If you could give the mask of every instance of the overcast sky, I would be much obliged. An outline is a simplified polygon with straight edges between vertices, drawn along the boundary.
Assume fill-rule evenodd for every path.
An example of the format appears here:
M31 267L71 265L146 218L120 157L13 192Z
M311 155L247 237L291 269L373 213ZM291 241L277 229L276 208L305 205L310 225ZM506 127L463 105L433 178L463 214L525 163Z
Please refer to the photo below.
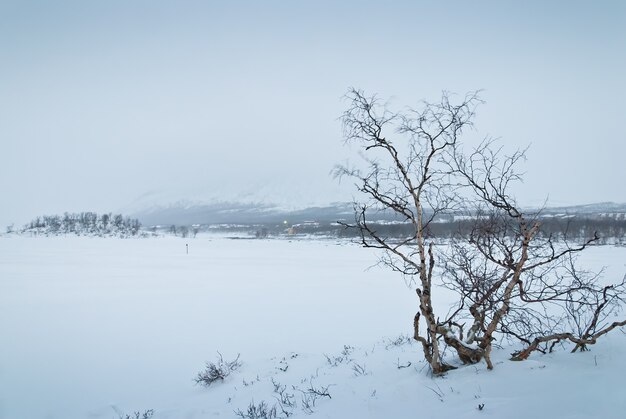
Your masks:
M339 199L336 183L328 174L333 167L355 153L343 146L339 117L345 105L340 98L351 85L390 99L395 106L416 105L420 99L436 100L443 89L459 93L480 89L486 104L478 110L477 133L501 137L507 147L530 147L524 184L516 191L520 201L534 205L548 197L551 205L605 201L626 202L626 137L625 133L626 67L626 2L464 1L249 1L0 1L0 228L12 222L22 224L39 214L81 210L117 211L149 192L194 197L249 193L262 186L280 192L282 201L309 199L312 203Z

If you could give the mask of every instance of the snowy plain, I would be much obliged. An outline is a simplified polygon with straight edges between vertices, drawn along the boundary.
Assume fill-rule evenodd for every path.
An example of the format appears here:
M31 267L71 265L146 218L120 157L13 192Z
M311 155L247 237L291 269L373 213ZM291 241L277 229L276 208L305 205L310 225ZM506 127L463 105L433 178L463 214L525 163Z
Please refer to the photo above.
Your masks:
M0 419L118 418L153 409L155 418L233 418L238 409L245 412L250 403L278 404L274 382L294 397L293 417L348 418L529 418L623 418L626 414L626 336L620 329L602 340L588 352L571 354L565 349L549 355L534 355L524 363L507 361L513 347L494 351L495 369L488 372L483 364L461 368L439 378L430 377L417 345L408 339L417 305L414 292L396 274L376 265L377 253L340 240L232 240L224 237L201 235L194 239L170 237L125 240L82 237L33 238L14 236L0 237ZM582 265L594 269L607 266L606 277L618 281L626 271L626 247L600 246L589 249L581 258ZM225 379L206 388L194 384L194 378L207 362L216 360L218 350L228 361L240 354L241 368ZM310 411L302 408L309 388L327 388L330 397L319 397Z

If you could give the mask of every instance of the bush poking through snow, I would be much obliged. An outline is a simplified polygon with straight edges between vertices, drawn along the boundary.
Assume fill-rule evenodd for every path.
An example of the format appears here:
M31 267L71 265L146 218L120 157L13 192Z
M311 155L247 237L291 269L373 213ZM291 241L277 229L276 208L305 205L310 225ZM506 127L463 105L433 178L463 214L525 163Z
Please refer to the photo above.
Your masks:
M329 389L330 385L324 386L314 386L312 377L309 381L309 387L305 390L294 387L294 390L298 390L302 393L300 405L303 412L310 414L314 413L314 408L318 399L325 397L332 399Z
M401 369L410 367L412 365L410 361L406 361L408 362L404 364L401 364L399 358L398 358L396 363L397 369Z
M136 411L131 414L122 415L118 415L120 419L148 419L152 418L154 414L154 410L153 409L149 409L142 412Z
M295 394L287 391L287 386L275 381L273 377L271 380L274 388L274 392L278 396L273 396L277 401L282 413L285 417L289 417L293 414L292 411L296 406L295 398Z
M354 347L348 345L344 345L343 349L340 354L341 355L335 356L330 356L324 353L324 355L329 365L335 367L343 363L348 363L354 360L349 356L354 352Z
M412 337L409 336L405 334L400 334L397 338L393 339L388 339L385 348L387 350L392 347L398 347L402 346L406 344L411 344L412 342Z
M240 354L232 361L225 361L221 353L218 352L218 358L217 363L209 362L206 363L206 367L204 371L199 372L195 379L196 384L202 385L208 387L213 383L218 380L222 381L233 372L239 369L242 365L239 360Z
M359 376L366 375L368 374L365 368L365 364L359 364L355 362L352 367L352 370L355 376Z
M250 404L245 412L238 409L235 413L236 416L243 419L277 419L277 411L276 406L270 407L262 400L258 405L255 405L253 400Z

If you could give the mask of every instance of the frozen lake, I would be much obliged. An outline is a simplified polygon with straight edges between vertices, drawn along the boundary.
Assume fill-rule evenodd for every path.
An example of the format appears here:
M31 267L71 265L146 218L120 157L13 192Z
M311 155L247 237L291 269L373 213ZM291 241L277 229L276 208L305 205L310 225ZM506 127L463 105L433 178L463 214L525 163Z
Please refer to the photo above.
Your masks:
M261 359L288 351L319 352L332 350L346 343L363 345L383 336L409 331L415 304L414 295L398 277L380 268L366 269L376 262L375 254L354 245L332 241L240 240L198 238L186 241L179 238L135 239L128 240L66 237L38 239L16 237L0 239L0 418L66 418L68 412L91 412L97 417L111 417L111 405L148 405L148 401L175 398L192 388L193 375L219 350L226 355L241 353L243 359Z

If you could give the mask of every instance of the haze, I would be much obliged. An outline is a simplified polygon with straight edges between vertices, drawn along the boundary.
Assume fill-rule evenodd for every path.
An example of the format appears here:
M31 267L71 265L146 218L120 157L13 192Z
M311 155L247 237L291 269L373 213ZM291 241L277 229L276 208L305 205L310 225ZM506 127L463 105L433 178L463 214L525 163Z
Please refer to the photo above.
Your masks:
M249 194L266 187L269 199L307 203L352 199L350 185L339 185L329 174L334 165L356 157L356 151L343 146L339 117L345 105L340 98L351 85L390 99L397 107L415 105L422 99L436 100L442 90L462 93L480 88L486 104L478 110L477 129L467 141L487 135L500 137L508 149L530 146L524 183L515 190L522 203L558 205L607 201L626 202L623 159L626 154L622 103L626 95L626 2L408 2L317 1L295 2L16 1L0 2L0 197L0 226L25 223L36 215L69 211L118 211L148 193L197 198Z

